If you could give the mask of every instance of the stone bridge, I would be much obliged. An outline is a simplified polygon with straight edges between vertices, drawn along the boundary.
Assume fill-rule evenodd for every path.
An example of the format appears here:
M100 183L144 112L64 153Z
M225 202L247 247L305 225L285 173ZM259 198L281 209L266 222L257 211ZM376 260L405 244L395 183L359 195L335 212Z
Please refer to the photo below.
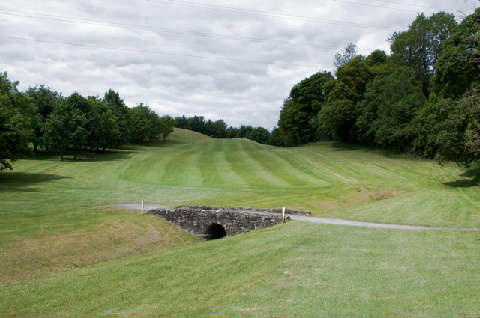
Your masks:
M238 234L283 223L282 209L259 209L237 208L225 208L186 206L181 206L174 209L157 209L149 210L148 214L160 216L171 222L196 235L203 236L208 239L215 239ZM309 215L310 212L286 210L286 214ZM285 221L291 220L287 215Z

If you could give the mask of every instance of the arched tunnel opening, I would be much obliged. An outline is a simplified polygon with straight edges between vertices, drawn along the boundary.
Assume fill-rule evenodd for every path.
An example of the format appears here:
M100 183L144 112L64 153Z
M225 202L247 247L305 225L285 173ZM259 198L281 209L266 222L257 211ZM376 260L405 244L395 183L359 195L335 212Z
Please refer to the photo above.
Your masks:
M207 240L221 239L222 238L226 236L226 232L225 228L222 225L215 223L208 225L206 236Z

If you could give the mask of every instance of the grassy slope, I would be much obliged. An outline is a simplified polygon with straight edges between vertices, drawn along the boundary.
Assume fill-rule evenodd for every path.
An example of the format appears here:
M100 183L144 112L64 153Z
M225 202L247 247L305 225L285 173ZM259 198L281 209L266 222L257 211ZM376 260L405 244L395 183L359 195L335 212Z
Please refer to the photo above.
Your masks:
M480 285L480 246L478 234L466 233L414 232L364 229L294 223L284 225L221 240L200 243L181 248L168 250L145 257L128 258L74 270L49 277L5 286L0 290L0 315L5 316L176 316L183 317L216 316L229 317L262 316L284 316L311 317L329 314L360 317L384 317L396 314L423 314L429 316L455 317L460 315L474 318L479 313Z
M77 162L59 162L55 157L21 160L16 164L14 172L2 173L0 177L0 244L18 237L69 231L103 222L105 212L97 213L95 207L115 203L138 202L144 198L146 202L174 206L181 204L203 204L229 206L273 207L285 206L312 210L315 215L340 217L358 220L425 225L480 226L480 191L478 186L462 187L457 167L442 167L432 162L400 157L390 157L371 151L337 148L324 144L285 149L261 145L245 140L213 140L198 134L177 130L169 143L150 147L137 147Z
M0 263L0 283L24 280L56 272L68 270L99 262L120 258L126 256L148 254L162 249L187 245L199 241L189 234L159 218L118 210L104 209L107 214L99 224L83 227L74 231L53 233L15 240L6 243L1 246Z
M358 149L336 148L327 143L287 149L277 148L256 144L249 140L206 140L202 143L173 145L169 147L155 149L132 158L131 163L123 172L122 179L137 184L156 185L169 195L149 199L157 203L174 205L186 203L229 206L279 207L285 205L290 207L311 210L316 215L382 222L429 225L480 226L480 191L478 186L462 187L458 170L455 166L442 167L431 161L417 160L403 156L386 156L380 153Z
M170 246L182 246L195 241L191 237L159 219L104 208L108 204L145 201L164 205L195 204L262 207L290 207L311 209L316 215L394 223L459 226L480 226L480 188L460 181L458 168L397 156L387 156L369 150L337 148L326 143L287 149L259 145L247 140L214 140L188 131L176 130L169 143L146 147L136 147L76 162L60 162L55 158L41 158L18 161L13 172L0 174L0 282L28 280L0 286L0 314L53 314L109 312L162 313L252 312L263 313L376 312L480 312L475 301L479 299L478 257L479 253L478 233L414 233L293 224L217 242L194 244L189 247L172 249L143 258L135 256ZM35 280L28 278L66 270L67 272ZM84 265L113 259L113 261L89 267ZM130 255L127 259L114 260Z

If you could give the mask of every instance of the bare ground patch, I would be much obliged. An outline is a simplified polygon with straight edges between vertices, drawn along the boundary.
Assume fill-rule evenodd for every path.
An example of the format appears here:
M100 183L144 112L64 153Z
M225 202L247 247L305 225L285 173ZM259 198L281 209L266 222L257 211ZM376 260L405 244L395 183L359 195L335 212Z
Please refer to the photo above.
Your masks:
M354 190L343 195L336 199L326 199L315 201L309 202L309 206L312 210L312 212L316 211L330 213L335 211L354 207L363 205L375 201L379 201L393 198L402 193L394 190L386 189L381 190L366 188L368 187L359 187Z

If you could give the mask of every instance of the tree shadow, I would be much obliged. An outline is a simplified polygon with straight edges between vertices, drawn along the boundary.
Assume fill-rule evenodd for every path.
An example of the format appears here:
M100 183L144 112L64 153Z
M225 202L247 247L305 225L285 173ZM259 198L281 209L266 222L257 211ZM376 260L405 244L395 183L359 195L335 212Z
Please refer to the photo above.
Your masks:
M141 145L139 146L148 147L152 147L159 148L167 147L173 145L183 144L187 144L188 143L177 140L172 140L166 139L168 140L163 140L153 141L153 142Z
M87 162L105 162L112 161L125 160L129 158L133 153L137 153L139 151L131 150L122 150L120 151L116 150L108 151L96 153L79 153L75 161L72 154L67 154L63 157L65 162L80 162L78 163ZM58 156L56 158L60 160Z
M54 174L28 173L20 172L2 172L0 175L0 192L37 192L37 190L29 187L37 184L46 182L53 181L70 178L71 177L65 177Z
M477 186L480 184L479 181L480 180L470 179L461 179L456 181L448 182L447 182L443 184L449 187L461 188L465 188Z
M479 186L480 184L480 167L474 167L469 169L460 175L463 179L455 180L457 181L447 182L443 184L450 187L463 188Z
M74 156L72 152L70 151L64 154L64 162L96 162L111 161L128 159L131 154L139 152L137 148L129 147L116 150L107 150L103 152L101 151L96 152L94 151L90 152L82 151L77 154L77 160L73 160ZM39 152L39 153L26 154L17 157L17 160L50 161L56 161L60 162L60 156L57 154Z
M331 144L332 148L338 151L358 151L366 153L371 153L376 155L380 155L390 159L398 159L415 160L419 159L415 154L403 151L402 150L388 149L381 148L377 146L358 144L350 144L339 141L332 141Z

